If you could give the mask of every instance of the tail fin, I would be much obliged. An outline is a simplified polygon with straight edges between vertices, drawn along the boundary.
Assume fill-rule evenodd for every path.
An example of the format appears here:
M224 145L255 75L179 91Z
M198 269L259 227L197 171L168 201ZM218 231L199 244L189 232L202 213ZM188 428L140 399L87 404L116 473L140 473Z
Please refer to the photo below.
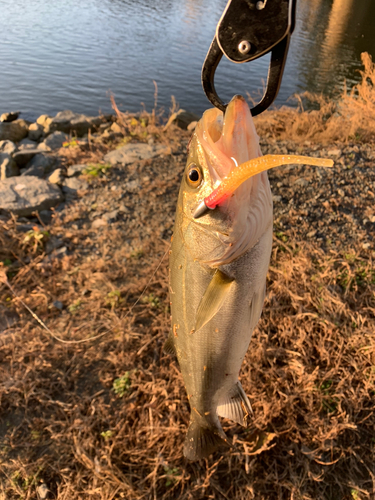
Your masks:
M191 419L184 446L184 454L186 458L192 461L207 457L216 450L224 445L228 445L227 439L225 434L221 428L210 424L206 421L200 422L194 419Z

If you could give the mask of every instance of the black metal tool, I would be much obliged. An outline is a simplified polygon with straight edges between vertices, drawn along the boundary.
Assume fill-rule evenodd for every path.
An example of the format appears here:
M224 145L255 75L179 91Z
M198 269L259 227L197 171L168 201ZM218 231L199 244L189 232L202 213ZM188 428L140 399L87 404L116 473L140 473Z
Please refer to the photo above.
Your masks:
M206 57L202 70L202 83L204 91L210 102L224 112L227 105L218 97L214 85L214 74L223 54L230 60L236 63L241 63L251 61L271 52L271 58L265 92L261 100L251 111L253 116L259 114L268 108L276 97L280 86L288 50L290 38L295 26L295 20L296 0L229 0L225 10L217 26L216 33Z

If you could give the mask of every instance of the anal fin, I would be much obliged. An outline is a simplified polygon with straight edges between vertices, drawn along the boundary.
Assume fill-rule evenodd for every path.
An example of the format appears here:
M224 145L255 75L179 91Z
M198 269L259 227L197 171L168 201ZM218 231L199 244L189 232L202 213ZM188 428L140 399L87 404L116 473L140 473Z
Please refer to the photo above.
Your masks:
M243 426L247 426L248 417L252 415L253 413L249 399L244 391L240 382L237 382L227 396L220 403L217 408L217 412L219 416L227 418Z

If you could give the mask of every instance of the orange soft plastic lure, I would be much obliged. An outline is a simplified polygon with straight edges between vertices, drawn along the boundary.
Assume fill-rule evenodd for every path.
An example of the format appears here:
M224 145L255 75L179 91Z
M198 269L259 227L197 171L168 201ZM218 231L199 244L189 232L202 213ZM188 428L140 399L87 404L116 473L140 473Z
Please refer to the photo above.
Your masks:
M213 209L230 197L241 184L251 177L262 172L279 166L291 164L304 164L321 167L333 167L333 160L328 159L294 155L266 155L248 161L241 164L232 170L228 176L224 178L218 187L200 203L195 212L193 217L197 218L204 214L207 208Z

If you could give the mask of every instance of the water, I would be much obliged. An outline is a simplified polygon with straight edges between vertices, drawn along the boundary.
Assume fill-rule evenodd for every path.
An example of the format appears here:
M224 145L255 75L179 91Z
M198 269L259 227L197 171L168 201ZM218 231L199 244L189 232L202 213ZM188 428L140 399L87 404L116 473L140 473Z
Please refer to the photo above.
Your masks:
M181 107L201 114L209 105L201 87L200 78L201 66L215 31L216 25L226 4L226 0L70 0L61 1L33 0L0 0L0 30L2 37L0 48L0 112L20 109L25 117L35 117L42 113L54 114L63 109L92 114L110 111L109 91L113 92L122 110L140 111L142 101L148 111L154 107L154 79L158 87L158 105L168 110L173 94ZM293 35L283 81L276 103L281 106L293 93L308 90L336 97L341 93L345 80L351 85L360 79L360 52L367 51L375 57L375 32L372 25L375 15L375 2L371 0L298 0L297 25ZM218 94L225 100L237 93L259 96L267 74L269 56L247 64L235 65L224 58L219 65L215 81Z

